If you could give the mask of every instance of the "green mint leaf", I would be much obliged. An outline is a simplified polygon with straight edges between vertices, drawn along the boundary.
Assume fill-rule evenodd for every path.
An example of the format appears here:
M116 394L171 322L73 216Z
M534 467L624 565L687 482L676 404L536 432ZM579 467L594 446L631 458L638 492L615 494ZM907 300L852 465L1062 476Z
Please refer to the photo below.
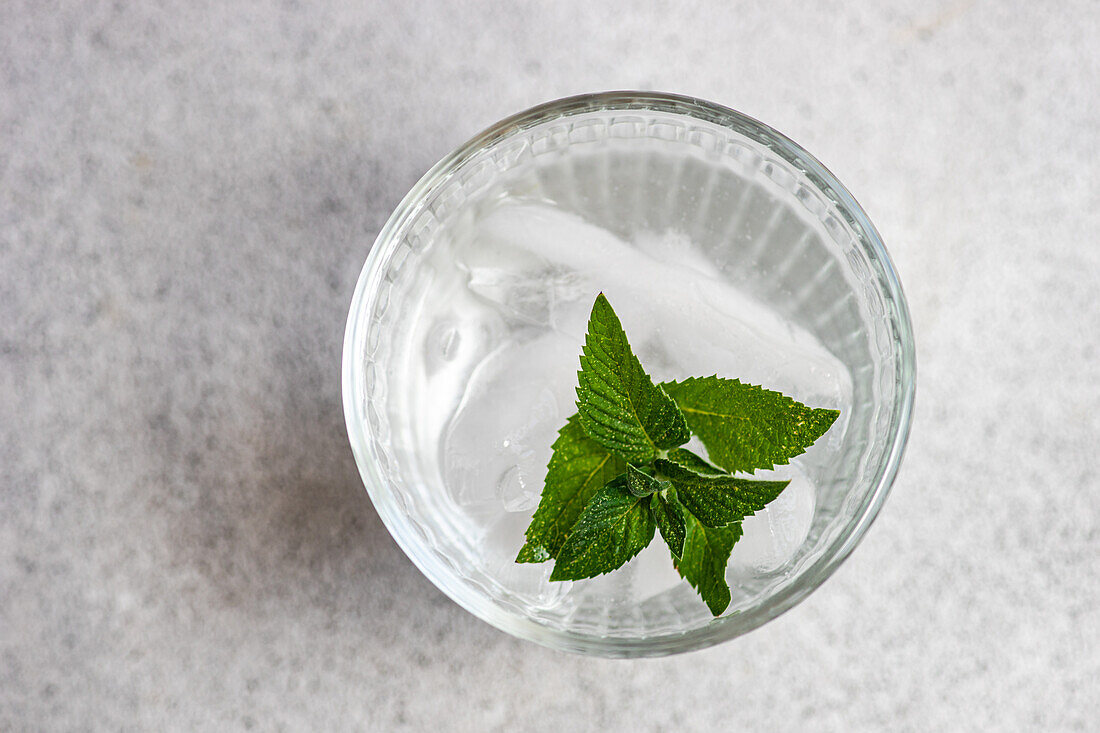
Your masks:
M704 458L685 448L678 448L669 452L667 457L670 461L699 475L708 476L726 476L730 474L723 469L712 464Z
M558 554L550 580L554 581L587 579L615 570L635 556L650 543L655 533L655 523L646 498L635 496L627 487L626 475L622 474L598 491L591 499Z
M791 458L802 453L829 429L839 414L836 410L810 408L780 393L743 383L738 380L713 376L663 383L663 387L679 407L692 431L706 446L710 460L731 472L752 472L757 469L769 469L778 464L787 464Z
M675 558L682 558L686 533L684 513L681 507L675 498L675 490L671 489L667 494L657 493L652 495L650 501L650 508L661 535Z
M702 475L669 460L658 459L654 465L675 487L678 499L685 508L707 527L721 527L740 520L758 511L778 496L789 481L763 481L737 478L730 476Z
M626 464L601 445L587 436L577 415L573 415L559 432L559 436L553 445L553 454L550 460L540 503L526 532L526 541L515 562L543 562L556 556L591 498L598 490L626 469Z
M685 513L686 535L682 557L673 559L676 569L698 592L714 616L719 616L729 605L731 598L730 590L725 578L726 567L734 545L742 536L742 528L740 523L717 528L709 528L690 515Z
M626 473L627 487L632 494L639 497L643 497L664 490L670 486L669 482L659 480L632 465L628 464Z
M577 393L581 424L589 436L628 462L647 463L653 460L658 451L674 448L688 442L690 435L684 416L661 387L655 386L632 351L619 320L602 292L597 298L591 312L581 363Z

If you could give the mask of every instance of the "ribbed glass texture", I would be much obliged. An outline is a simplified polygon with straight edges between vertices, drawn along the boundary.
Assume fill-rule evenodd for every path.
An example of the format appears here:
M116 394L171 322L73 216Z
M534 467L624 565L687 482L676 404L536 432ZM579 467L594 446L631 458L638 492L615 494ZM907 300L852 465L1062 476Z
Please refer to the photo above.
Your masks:
M657 656L706 647L747 632L792 607L825 580L854 548L877 514L896 474L907 436L914 393L915 357L908 311L899 281L877 232L848 191L805 150L768 127L734 111L700 100L662 94L623 92L574 97L543 105L496 124L441 161L409 192L380 233L359 279L348 319L343 360L344 405L349 436L362 477L378 513L400 546L429 579L464 608L507 632L558 649L605 656ZM400 383L392 379L402 360L409 310L401 304L424 285L417 267L423 254L463 209L516 177L538 181L538 196L628 239L636 230L678 230L707 252L731 283L811 334L847 367L852 379L852 408L844 423L842 438L814 468L817 494L811 528L800 548L783 566L751 578L735 590L731 612L714 620L699 600L683 594L646 607L573 608L568 615L526 605L477 560L477 545L453 540L444 505L431 499L445 491L424 464L403 420Z

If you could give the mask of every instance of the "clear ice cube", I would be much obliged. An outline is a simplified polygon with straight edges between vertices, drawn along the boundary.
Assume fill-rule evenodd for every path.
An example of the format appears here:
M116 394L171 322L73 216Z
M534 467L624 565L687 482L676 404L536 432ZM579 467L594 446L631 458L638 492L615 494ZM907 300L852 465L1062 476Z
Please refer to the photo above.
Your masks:
M629 563L633 566L634 580L631 588L634 602L642 603L663 593L685 582L675 569L668 546L657 531L651 544Z
M444 440L444 469L448 488L455 502L463 507L497 506L504 512L530 512L538 504L553 443L562 425L575 410L571 376L575 372L576 348L558 334L551 333L521 345L512 345L497 351L476 369L465 389L465 396L446 432Z
M730 560L728 575L732 583L736 583L736 578L746 572L757 574L771 572L781 567L794 556L807 536L811 527L815 508L815 495L813 485L800 473L787 468L791 479L790 483L771 504L743 521L744 534L734 547Z
M524 543L524 534L528 524L529 517L516 513L509 513L501 516L487 531L483 537L479 548L483 561L483 568L486 573L524 603L541 608L551 608L559 604L573 586L572 582L550 582L549 577L553 568L551 563L515 563L516 555Z
M554 327L563 320L568 320L567 314L578 311L578 305L591 288L586 281L573 271L550 267L523 273L520 277L496 267L477 267L470 270L469 289L497 305L504 316L520 325Z
M457 251L470 278L470 288L493 303L505 318L559 330L580 346L594 296L603 291L613 304L630 339L640 352L652 358L646 364L657 380L720 374L776 389L818 406L838 406L850 390L847 372L839 362L807 334L794 330L787 321L726 281L711 261L692 249L683 235L671 231L643 236L633 244L568 212L541 204L515 201L500 204L474 221Z

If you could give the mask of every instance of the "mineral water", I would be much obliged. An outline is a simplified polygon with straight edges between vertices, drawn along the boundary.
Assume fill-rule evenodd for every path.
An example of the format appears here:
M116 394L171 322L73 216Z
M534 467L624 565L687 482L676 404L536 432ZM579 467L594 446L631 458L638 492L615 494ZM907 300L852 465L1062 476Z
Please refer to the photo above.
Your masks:
M554 192L551 179L513 182L468 203L433 239L418 265L424 280L405 342L403 368L391 370L391 387L405 395L406 424L429 485L445 486L445 495L430 497L448 519L442 529L470 548L482 574L496 579L519 604L567 613L581 608L641 603L685 589L659 536L624 568L592 580L548 583L552 564L515 564L514 559L539 498L556 433L575 410L578 360L592 303L601 290L609 298L639 359L655 381L717 374L783 392L811 406L840 409L842 418L807 454L760 477L790 479L790 485L769 507L744 521L744 536L734 550L727 573L736 606L741 582L780 570L804 541L815 511L814 461L839 443L851 399L851 377L841 362L806 332L761 302L731 277L739 252L749 258L761 237L799 236L797 225L779 233L775 210L761 192L745 191L723 204L709 203L711 222L701 226L676 215L676 190L653 189L617 209L612 196L599 197L575 186L577 171L570 171L572 189ZM705 455L703 447L694 441L689 447ZM723 235L730 246L714 246Z

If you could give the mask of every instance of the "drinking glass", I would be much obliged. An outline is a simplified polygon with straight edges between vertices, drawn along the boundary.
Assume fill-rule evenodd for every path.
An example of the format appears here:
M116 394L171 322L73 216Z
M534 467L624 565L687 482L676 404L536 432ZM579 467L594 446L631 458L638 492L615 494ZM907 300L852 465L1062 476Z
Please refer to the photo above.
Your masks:
M343 355L343 395L349 439L366 488L385 526L416 566L458 605L506 632L559 650L612 657L658 656L703 648L744 634L796 605L826 579L855 548L885 501L904 451L914 396L915 355L910 319L900 283L879 235L851 194L810 154L778 132L738 112L703 100L659 93L615 92L564 98L506 118L465 143L434 166L397 206L370 251L350 305ZM627 333L649 333L636 347L644 366L659 370L672 342L724 362L699 366L732 378L721 366L730 363L812 406L841 408L841 418L820 441L775 474L795 479L768 515L746 519L746 531L730 562L731 605L715 619L688 584L678 579L660 538L623 569L590 581L548 583L550 566L513 563L538 496L548 445L570 409L558 404L574 387L585 322L568 309L574 301L590 306L598 279L605 276ZM475 223L512 211L515 232L531 234L522 257L487 248L476 266L454 262L455 241L490 236ZM696 311L684 318L682 328L625 315L649 302L691 301L706 296L731 315L729 329L707 329ZM561 232L580 232L618 243L622 270L604 262L598 278L588 271L596 249ZM781 350L756 355L755 332L790 337ZM513 382L485 381L485 371L506 353ZM546 212L547 221L524 219L525 212ZM696 277L684 261L703 262Z

